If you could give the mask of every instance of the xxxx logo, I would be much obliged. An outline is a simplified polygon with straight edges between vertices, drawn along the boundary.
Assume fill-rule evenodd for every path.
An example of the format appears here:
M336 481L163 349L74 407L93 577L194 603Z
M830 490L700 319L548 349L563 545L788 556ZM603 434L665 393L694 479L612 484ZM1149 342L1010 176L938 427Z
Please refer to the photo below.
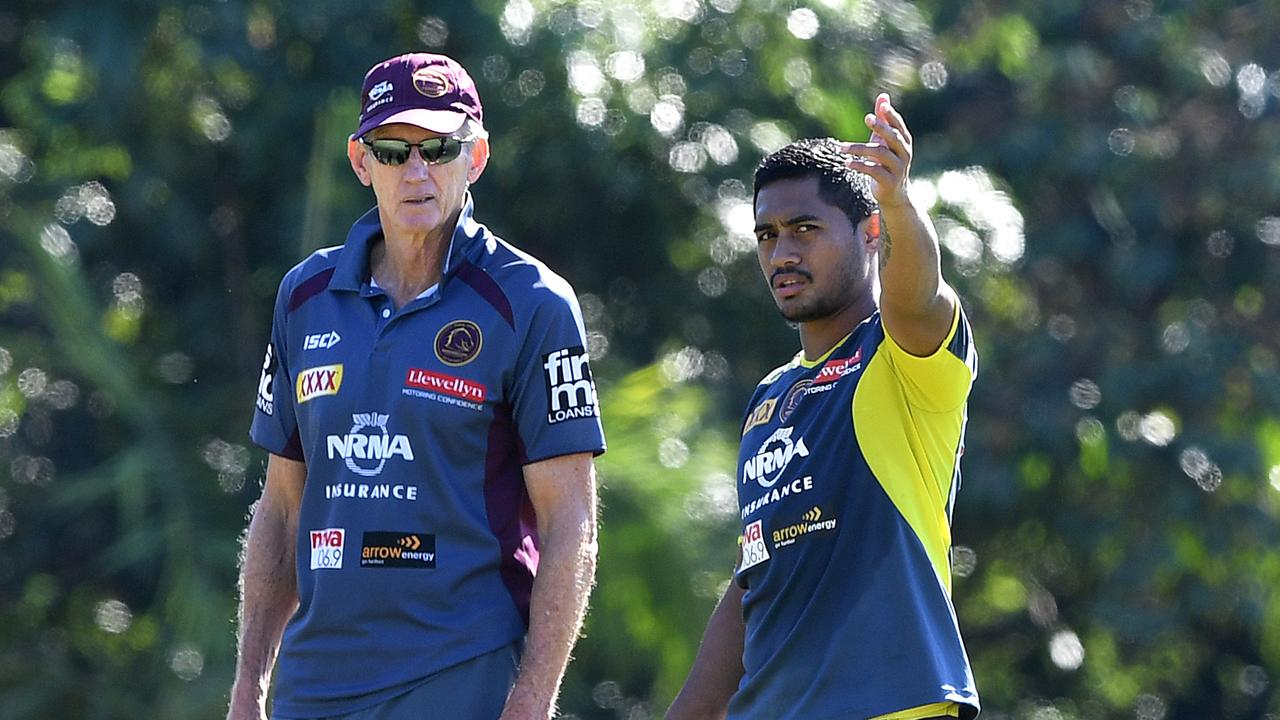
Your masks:
M745 423L742 434L745 438L746 433L757 426L765 424L771 419L777 400L776 398L771 398L762 402L753 409Z
M297 402L301 404L316 397L338 394L343 378L343 364L338 364L311 368L304 371L298 376L296 383Z

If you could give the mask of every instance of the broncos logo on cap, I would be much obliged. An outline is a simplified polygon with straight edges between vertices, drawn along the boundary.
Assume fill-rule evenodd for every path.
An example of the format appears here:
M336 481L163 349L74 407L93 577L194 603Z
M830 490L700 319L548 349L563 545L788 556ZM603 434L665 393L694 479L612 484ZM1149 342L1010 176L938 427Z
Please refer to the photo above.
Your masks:
M420 68L412 74L413 87L422 95L429 98L439 98L452 91L453 83L450 77L441 69L437 67Z

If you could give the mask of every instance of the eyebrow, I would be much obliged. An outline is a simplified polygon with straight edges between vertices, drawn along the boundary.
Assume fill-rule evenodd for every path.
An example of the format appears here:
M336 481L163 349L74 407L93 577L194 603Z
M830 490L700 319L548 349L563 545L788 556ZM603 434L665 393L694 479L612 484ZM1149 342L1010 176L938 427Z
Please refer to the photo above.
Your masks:
M810 214L806 214L793 217L783 221L782 226L792 226L808 222L821 221L818 217ZM759 232L773 227L774 223L760 223L755 226L754 232Z

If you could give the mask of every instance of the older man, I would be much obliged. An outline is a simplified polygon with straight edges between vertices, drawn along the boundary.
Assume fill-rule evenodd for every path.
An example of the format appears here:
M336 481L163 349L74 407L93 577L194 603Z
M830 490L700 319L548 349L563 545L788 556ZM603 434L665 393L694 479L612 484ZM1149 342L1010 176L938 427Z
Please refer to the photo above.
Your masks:
M348 142L348 158L358 180L372 189L378 204L353 225L343 246L318 251L288 272L280 287L251 430L252 439L270 453L263 492L248 528L242 565L239 656L228 718L265 718L271 674L275 667L272 719L549 718L593 581L596 547L593 455L603 452L604 444L580 311L571 286L540 262L503 241L474 219L470 187L485 170L490 151L477 87L461 65L442 55L406 54L378 64L364 78L358 127Z

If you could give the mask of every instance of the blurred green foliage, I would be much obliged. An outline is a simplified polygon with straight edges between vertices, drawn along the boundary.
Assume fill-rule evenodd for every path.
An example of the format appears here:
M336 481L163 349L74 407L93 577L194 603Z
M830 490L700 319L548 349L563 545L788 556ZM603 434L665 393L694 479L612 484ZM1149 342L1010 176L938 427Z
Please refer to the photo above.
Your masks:
M480 218L569 277L583 297L611 449L602 459L601 579L561 706L579 719L657 716L679 686L733 557L735 439L742 404L756 380L797 348L794 332L775 316L752 256L749 173L761 154L798 135L832 134L857 140L875 92L891 91L916 137L915 192L932 206L944 247L944 270L969 307L982 357L955 520L956 602L989 718L1280 718L1280 384L1277 380L1280 286L1280 2L1114 2L665 0L485 0L475 3L235 1L14 3L0 8L0 718L220 718L232 673L237 541L264 462L244 436L276 282L311 249L336 243L372 199L349 175L342 144L354 123L358 82L369 64L411 48L449 52L473 70L485 101L495 157L476 191Z

